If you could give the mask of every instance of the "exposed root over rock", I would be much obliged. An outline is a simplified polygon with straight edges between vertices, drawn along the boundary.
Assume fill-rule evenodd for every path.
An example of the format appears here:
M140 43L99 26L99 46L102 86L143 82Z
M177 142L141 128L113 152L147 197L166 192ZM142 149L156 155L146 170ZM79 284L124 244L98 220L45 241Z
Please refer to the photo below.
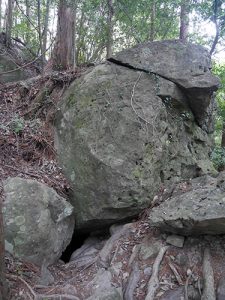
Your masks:
M153 265L153 272L149 282L148 287L147 295L145 299L146 300L152 300L156 299L154 297L157 290L159 286L159 277L158 279L159 268L165 254L169 247L167 246L161 248L155 261Z

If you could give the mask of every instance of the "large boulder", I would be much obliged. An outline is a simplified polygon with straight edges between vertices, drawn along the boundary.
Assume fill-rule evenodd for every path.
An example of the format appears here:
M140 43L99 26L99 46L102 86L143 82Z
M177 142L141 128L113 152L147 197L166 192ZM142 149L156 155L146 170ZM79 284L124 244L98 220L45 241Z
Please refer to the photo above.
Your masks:
M224 195L225 191L225 171L216 178L207 175L202 177L196 178L189 182L185 188L187 192L179 193L179 189L175 189L174 194L163 203L153 209L152 210L149 215L149 224L158 228L162 231L184 235L219 234L225 234L225 199ZM184 189L184 185L182 185L180 190Z
M160 187L171 182L195 177L204 174L214 172L209 156L211 145L211 140L208 134L197 125L185 91L179 84L162 76L139 70L109 62L106 62L89 70L73 83L66 92L55 123L56 129L55 145L59 156L59 160L67 177L70 181L74 192L70 199L75 207L77 229L92 230L136 215L150 204L153 197ZM205 61L205 54L200 46L193 54ZM168 61L170 57L170 51L174 52L176 48L168 44L167 49ZM157 64L163 69L164 61L156 56ZM206 93L205 87L199 87L199 93ZM213 90L215 78L209 72L208 75L212 79ZM176 54L181 57L179 46ZM128 56L131 50L127 50ZM190 76L188 72L187 81Z
M5 200L3 204L3 213L5 228L5 240L6 250L17 257L29 261L38 265L46 264L48 265L56 261L61 255L70 241L73 233L74 227L73 207L66 200L61 197L51 188L34 180L26 179L16 177L7 179L3 184L5 195Z

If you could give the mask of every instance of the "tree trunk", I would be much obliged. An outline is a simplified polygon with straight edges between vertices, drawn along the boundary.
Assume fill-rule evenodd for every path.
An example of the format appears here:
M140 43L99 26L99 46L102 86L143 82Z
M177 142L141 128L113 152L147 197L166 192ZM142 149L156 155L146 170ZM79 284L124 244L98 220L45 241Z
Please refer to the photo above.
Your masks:
M0 33L2 30L2 0L0 0Z
M214 0L213 7L213 15L212 19L215 25L216 32L213 42L212 46L211 47L210 54L211 56L214 52L218 43L220 35L220 27L218 17L218 11L220 7L221 9L222 1Z
M45 63L43 55L44 55L43 50L42 35L42 31L41 14L41 5L40 0L37 0L37 9L38 25L38 32L39 44L41 57L42 67L42 72L44 69L44 63Z
M11 37L12 33L13 17L13 12L14 0L8 0L7 14L6 17L6 46L9 47L11 46Z
M75 50L74 49L75 21L75 13L74 7L72 7L69 0L60 0L58 10L58 19L57 32L56 43L53 52L52 62L52 66L53 70L65 70L70 68L74 66L74 54ZM75 2L74 5L75 7Z
M112 21L114 12L113 11L113 0L107 0L108 9L107 24L107 43L106 48L107 52L106 57L107 59L112 56L113 38L113 25Z
M155 19L156 9L156 5L155 0L152 0L151 11L151 21L150 26L149 39L150 41L154 41L155 35Z
M30 34L31 28L30 24L31 26L30 21L30 1L28 0L26 0L26 17L27 15L26 24L27 29L26 32L26 44L29 45L30 43Z
M2 202L0 197L0 300L8 300L9 298L7 295L7 289L5 277L5 254L4 235L3 226L2 207Z
M47 41L47 35L48 31L49 19L50 3L50 0L47 0L46 5L46 10L45 19L43 33L43 58L45 61L46 57Z
M179 39L184 42L187 42L188 35L189 29L189 8L190 4L188 0L183 0L181 4L180 19L180 34Z

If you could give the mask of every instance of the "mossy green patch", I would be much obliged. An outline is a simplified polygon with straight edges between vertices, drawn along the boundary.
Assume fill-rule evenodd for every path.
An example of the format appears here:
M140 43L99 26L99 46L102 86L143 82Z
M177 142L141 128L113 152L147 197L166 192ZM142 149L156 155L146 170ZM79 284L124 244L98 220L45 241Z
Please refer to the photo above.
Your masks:
M142 179L143 177L143 173L144 171L142 166L136 166L132 172L132 176L138 179Z

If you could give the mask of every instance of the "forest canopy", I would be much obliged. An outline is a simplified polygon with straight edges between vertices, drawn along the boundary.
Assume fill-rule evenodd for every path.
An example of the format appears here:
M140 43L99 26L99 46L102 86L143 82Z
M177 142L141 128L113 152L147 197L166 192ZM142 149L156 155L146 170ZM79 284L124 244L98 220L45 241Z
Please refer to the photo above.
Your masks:
M61 0L57 1L53 0L1 0L0 21L1 29L9 35L25 44L28 49L32 52L34 56L42 55L44 59L49 58L53 50L57 32L57 14L59 15L60 7L64 6L71 10L73 15L74 27L73 33L74 37L74 53L76 64L95 62L103 59L108 56L113 52L150 40L181 39L188 39L188 41L205 45L210 50L211 54L217 57L221 57L225 46L224 35L225 37L225 3L221 0L146 0L132 1L134 0L81 0L77 1Z

